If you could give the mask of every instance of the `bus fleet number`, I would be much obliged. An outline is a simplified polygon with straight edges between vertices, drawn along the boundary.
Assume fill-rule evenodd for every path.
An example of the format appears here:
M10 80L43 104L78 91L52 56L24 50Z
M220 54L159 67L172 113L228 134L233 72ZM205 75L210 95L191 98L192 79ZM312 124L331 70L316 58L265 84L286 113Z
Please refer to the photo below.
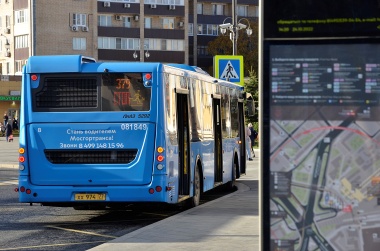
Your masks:
M121 130L144 130L144 131L148 129L148 128L147 124L142 124L138 123L140 124L134 123L136 124L130 123L126 124L121 124Z

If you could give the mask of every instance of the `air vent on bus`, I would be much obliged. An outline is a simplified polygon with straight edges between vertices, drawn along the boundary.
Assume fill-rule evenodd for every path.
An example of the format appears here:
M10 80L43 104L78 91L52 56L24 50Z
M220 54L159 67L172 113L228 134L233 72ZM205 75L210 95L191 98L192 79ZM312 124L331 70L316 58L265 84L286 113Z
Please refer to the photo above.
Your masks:
M46 157L48 161L54 164L126 164L132 162L136 157L137 153L137 149L130 149L108 150L55 150L45 149L44 152Z

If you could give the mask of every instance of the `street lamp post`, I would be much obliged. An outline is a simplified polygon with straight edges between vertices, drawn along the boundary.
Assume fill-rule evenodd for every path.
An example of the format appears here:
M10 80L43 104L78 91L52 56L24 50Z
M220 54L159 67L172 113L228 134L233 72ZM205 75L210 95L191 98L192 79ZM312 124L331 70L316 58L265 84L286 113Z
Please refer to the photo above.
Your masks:
M237 55L237 47L238 31L246 28L246 32L248 36L252 36L252 30L250 26L250 22L246 18L242 18L237 21L236 8L236 0L233 0L232 8L232 24L230 23L225 23L225 21L231 17L226 17L228 18L224 19L223 24L219 25L221 33L226 35L227 29L230 33L229 35L233 45L233 55ZM244 20L248 23L248 27L240 22Z
M149 58L150 56L150 54L148 50L147 45L144 45L144 50L146 47L146 50L144 54L146 58ZM133 54L133 56L135 60L139 57L140 53L141 52L137 53L136 49ZM140 51L139 46L137 49Z

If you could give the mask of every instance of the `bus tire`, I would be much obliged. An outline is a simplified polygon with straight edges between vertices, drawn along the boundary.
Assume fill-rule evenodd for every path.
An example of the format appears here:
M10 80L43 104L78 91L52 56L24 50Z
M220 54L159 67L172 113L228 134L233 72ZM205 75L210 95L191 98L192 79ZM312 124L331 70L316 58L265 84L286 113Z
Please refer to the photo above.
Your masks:
M235 161L232 168L232 177L231 181L230 181L226 183L226 187L227 191L236 191L236 181L238 169L237 171L237 165Z
M194 172L193 192L193 196L190 199L190 207L194 207L199 206L200 202L201 190L201 181L199 167L197 167Z

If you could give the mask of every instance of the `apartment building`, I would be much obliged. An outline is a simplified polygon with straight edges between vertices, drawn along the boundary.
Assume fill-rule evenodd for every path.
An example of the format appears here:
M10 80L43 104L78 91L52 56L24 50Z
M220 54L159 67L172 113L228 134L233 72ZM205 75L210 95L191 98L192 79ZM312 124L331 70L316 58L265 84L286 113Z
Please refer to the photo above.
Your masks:
M118 61L165 62L191 64L204 68L212 67L213 61L212 56L207 54L207 44L218 36L220 31L218 25L231 20L233 0L83 0L0 0L0 112L9 110L10 116L17 116L17 111L19 104L16 97L20 88L20 78L22 68L29 56L36 55L63 54L80 54L92 57L99 61ZM235 0L237 17L257 21L258 13L258 0ZM15 87L9 86L10 82L15 82ZM14 108L10 108L13 103Z

